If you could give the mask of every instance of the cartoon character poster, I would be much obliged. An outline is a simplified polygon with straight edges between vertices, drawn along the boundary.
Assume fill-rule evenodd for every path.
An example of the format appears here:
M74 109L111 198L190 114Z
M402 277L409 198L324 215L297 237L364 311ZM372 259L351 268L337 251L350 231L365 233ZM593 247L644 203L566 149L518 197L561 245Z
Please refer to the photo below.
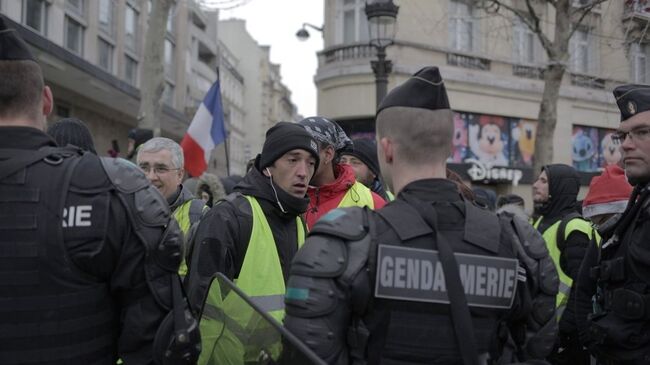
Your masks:
M598 130L597 128L580 126L573 126L572 145L572 157L573 165L578 171L589 172L598 171L599 165L599 144L600 140Z
M468 143L470 148L471 154L475 158L488 166L509 166L509 135L508 124L503 117L487 115L479 115L468 121Z
M510 124L512 141L511 144L511 165L514 167L532 167L533 163L537 125L537 122L525 119L511 119Z
M461 163L465 160L468 145L467 134L467 123L468 113L462 113L454 112L454 131L452 143L452 151L451 155L448 160L448 162L455 163Z
M599 129L599 137L600 145L599 151L600 153L599 166L604 168L609 165L617 164L621 158L620 143L614 142L611 137L615 131L608 129Z

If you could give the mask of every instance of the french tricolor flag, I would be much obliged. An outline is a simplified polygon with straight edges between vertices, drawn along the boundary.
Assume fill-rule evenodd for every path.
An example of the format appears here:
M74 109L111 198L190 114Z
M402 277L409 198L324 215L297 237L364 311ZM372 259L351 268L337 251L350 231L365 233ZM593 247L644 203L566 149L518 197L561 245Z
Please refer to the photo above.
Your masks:
M184 154L184 159L185 169L191 177L195 177L200 176L207 168L211 153L214 147L225 141L227 137L227 132L225 127L221 97L219 79L212 86L199 107L181 143Z

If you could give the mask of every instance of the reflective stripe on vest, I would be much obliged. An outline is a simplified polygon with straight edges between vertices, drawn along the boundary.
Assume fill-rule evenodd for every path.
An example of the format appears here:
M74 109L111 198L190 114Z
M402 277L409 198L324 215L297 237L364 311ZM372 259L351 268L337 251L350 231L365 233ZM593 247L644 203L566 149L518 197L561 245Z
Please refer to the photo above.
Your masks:
M284 306L285 284L276 245L271 228L260 205L254 197L245 196L251 205L253 216L253 225L247 251L238 277L235 281L238 287L251 297L252 301L257 304L265 311L281 323L284 316ZM304 228L300 217L296 217L296 223L299 249L304 242Z
M374 210L374 202L371 190L361 183L357 181L349 188L341 201L338 206L339 208L350 207L364 207L366 206Z
M192 203L192 198L182 204L173 212L172 216L178 224L183 236L183 251L185 251L187 245L187 235L192 223L190 220L190 210ZM182 260L179 269L179 275L183 277L187 274L188 268L185 259L185 252L183 252L182 256Z
M386 191L386 195L388 199L389 202L395 200L395 197L393 193L387 190Z
M572 280L562 269L560 265L560 260L561 252L557 245L557 232L562 220L559 220L546 229L542 235L546 243L546 246L558 272L560 281L558 293L556 297L557 318L560 319L566 307L572 284ZM584 233L591 240L594 235L594 230L589 222L581 218L575 218L566 223L565 234L565 240L574 231L578 231ZM543 217L541 217L532 225L536 230L539 225Z

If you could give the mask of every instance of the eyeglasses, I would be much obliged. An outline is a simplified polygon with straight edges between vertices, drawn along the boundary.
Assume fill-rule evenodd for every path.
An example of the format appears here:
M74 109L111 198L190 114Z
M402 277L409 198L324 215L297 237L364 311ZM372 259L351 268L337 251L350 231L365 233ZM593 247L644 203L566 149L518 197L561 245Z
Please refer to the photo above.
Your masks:
M140 169L146 174L147 174L153 169L154 174L159 175L163 175L168 173L171 171L176 171L181 169L179 168L170 168L166 166L156 166L152 167L149 165L142 164L144 165L139 165Z
M628 132L618 131L612 134L612 141L615 143L623 143L629 135L632 141L636 141L638 142L642 141L646 141L650 139L650 127L639 127L641 128L634 129Z

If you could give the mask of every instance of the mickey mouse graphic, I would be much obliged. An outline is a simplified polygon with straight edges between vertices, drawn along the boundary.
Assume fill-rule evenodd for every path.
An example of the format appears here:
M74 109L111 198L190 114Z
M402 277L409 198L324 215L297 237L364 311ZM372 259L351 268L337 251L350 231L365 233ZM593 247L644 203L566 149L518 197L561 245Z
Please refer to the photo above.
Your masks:
M483 163L489 166L508 166L508 161L504 153L504 143L501 131L505 123L503 118L485 115L479 116L479 123L474 123L469 126L469 142L471 152Z

